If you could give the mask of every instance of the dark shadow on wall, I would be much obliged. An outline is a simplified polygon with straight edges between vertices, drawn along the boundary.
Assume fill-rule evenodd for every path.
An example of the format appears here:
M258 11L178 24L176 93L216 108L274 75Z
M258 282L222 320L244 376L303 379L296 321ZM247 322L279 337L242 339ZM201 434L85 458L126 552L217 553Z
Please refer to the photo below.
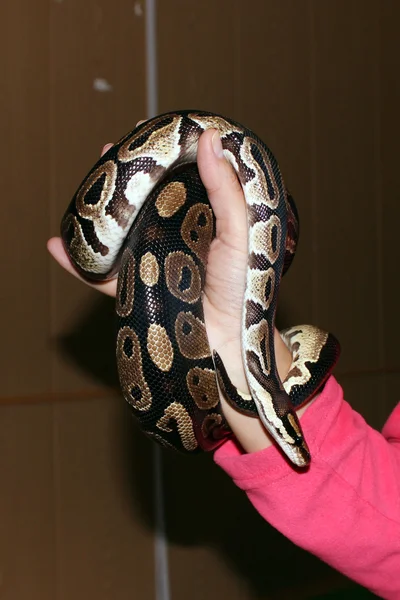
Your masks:
M69 363L73 363L76 368L89 374L95 385L114 388L118 388L118 380L115 356L115 333L116 329L115 308L115 302L113 298L100 295L95 301L79 314L79 318L72 326L71 330L57 340L57 349Z
M171 544L182 546L209 546L248 584L256 598L292 598L297 587L296 599L317 598L370 598L374 597L334 571L316 558L295 546L275 530L258 515L245 496L213 462L211 455L188 457L162 449L163 475L165 494L165 507L168 538ZM152 477L153 445L139 430L121 396L120 407L117 411L114 425L116 453L115 469L119 473L121 492L132 507L132 518L139 516L154 531L154 489ZM98 384L113 388L118 386L115 362L115 331L114 300L100 297L78 321L70 332L59 341L60 348L69 361L89 373ZM314 589L324 589L324 582L331 581L332 589L336 590L332 596L299 595L299 590L306 589L311 574Z

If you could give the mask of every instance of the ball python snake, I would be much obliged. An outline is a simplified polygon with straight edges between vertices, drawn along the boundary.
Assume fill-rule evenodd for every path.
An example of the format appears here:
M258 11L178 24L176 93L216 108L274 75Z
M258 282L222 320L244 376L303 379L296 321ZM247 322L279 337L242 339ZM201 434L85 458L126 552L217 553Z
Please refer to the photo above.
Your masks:
M292 353L292 364L285 381L281 382L277 370L274 351L274 326L280 280L293 260L298 238L298 216L295 204L285 186L275 156L255 134L235 121L210 112L185 110L160 115L137 126L103 155L79 186L61 222L61 234L64 246L74 266L86 279L98 281L118 277L116 305L117 321L116 348L118 372L122 392L144 432L159 444L190 453L215 449L232 433L222 413L219 390L238 411L259 418L292 464L302 468L310 463L310 454L295 409L321 389L336 363L340 351L339 344L333 335L310 325L288 328L280 334ZM246 201L248 229L248 262L242 316L242 358L250 393L246 395L234 387L218 354L209 348L201 299L205 280L208 250L215 233L215 218L197 170L197 148L200 135L210 127L219 131L225 157L233 167L241 184Z

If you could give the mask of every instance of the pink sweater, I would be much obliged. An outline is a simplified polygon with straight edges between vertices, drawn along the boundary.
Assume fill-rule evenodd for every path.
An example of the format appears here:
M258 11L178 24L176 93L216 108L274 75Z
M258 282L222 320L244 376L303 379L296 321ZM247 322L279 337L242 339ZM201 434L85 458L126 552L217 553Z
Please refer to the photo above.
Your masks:
M332 376L317 401L310 406L301 419L302 425L312 456L311 467L304 473L295 472L274 446L252 454L246 454L232 441L227 442L214 453L215 462L232 477L237 486L244 490L257 511L272 525L296 544L314 554L336 569L384 599L400 600L400 403L395 409L380 433L371 428L359 414L344 400L342 388Z

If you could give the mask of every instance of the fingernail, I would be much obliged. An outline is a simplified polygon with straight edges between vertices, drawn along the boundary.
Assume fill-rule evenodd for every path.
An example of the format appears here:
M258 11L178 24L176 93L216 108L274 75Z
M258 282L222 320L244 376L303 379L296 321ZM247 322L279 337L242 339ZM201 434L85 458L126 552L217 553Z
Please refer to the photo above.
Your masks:
M222 158L223 156L223 149L220 136L218 131L217 131L213 134L212 141L213 151L218 158Z

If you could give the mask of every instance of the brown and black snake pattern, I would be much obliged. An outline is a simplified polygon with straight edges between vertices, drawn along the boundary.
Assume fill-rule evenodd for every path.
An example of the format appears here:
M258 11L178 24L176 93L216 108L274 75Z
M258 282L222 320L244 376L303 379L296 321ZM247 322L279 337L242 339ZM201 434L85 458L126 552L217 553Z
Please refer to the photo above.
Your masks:
M280 281L295 253L298 235L298 217L295 205L284 185L278 165L272 153L255 134L232 120L210 113L198 111L179 111L161 115L140 125L114 145L95 165L76 192L60 225L63 242L73 264L84 277L94 280L110 279L118 273L116 309L118 319L117 334L117 362L122 392L144 432L163 445L192 453L216 448L231 433L221 411L218 387L233 406L244 413L258 417L294 465L307 466L310 456L295 410L322 387L339 357L339 344L332 335L311 326L292 327L281 334L292 353L292 365L285 382L280 381L275 363L273 334ZM246 197L248 221L248 264L242 323L242 355L250 396L235 389L218 354L210 350L206 333L201 298L205 280L208 251L215 234L215 219L196 166L198 138L208 128L219 129L225 156L235 169Z

